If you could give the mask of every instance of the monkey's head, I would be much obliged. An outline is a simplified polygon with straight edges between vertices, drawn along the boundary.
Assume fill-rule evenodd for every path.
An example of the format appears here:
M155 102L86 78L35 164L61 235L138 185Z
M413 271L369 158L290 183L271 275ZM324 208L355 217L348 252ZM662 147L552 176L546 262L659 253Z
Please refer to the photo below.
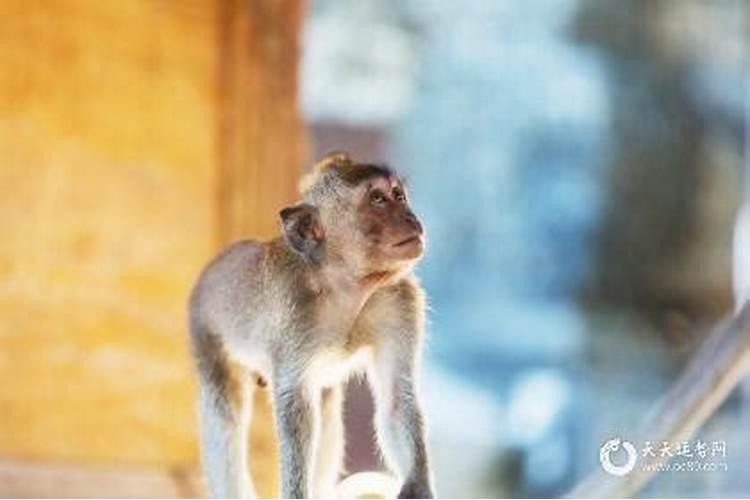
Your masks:
M355 163L344 153L333 153L324 157L301 183L302 202L280 211L285 240L293 250L313 262L343 261L356 272L363 274L400 271L408 269L422 256L425 247L423 227L410 208L403 180L390 168L378 165Z

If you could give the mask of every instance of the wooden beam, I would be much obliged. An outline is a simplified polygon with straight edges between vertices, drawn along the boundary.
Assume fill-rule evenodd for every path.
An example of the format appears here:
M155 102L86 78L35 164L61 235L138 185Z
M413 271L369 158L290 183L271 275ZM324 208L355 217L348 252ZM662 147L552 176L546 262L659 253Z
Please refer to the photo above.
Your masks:
M218 86L219 90L218 135L219 172L217 186L218 222L218 240L221 245L233 240L250 236L268 238L278 233L278 209L295 198L298 178L305 159L306 143L304 129L297 108L297 86L299 51L299 38L304 4L300 1L247 0L228 0L220 3L219 28Z
M635 442L651 441L658 443L665 442L674 443L688 440L705 422L727 398L735 387L747 376L750 369L750 303L746 303L737 316L725 320L717 326L698 351L691 362L655 407L651 414L634 434ZM579 484L568 496L574 498L626 498L634 496L653 476L661 464L668 462L667 456L658 456L649 460L649 468L635 467L629 474L622 476L609 475L600 468Z

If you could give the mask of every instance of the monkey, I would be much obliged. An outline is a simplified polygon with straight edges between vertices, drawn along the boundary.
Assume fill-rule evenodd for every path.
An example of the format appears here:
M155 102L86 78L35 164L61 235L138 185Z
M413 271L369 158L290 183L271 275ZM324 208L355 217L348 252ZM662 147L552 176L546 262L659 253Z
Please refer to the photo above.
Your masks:
M365 374L374 397L376 437L387 466L400 481L399 498L434 498L433 480L428 461L425 421L419 400L419 375L425 324L426 295L413 270L424 253L427 241L422 224L409 204L403 179L389 166L355 162L347 153L332 153L321 159L300 183L300 200L279 211L281 235L269 241L244 240L230 245L204 267L192 291L189 303L189 331L197 370L201 457L209 492L214 497L250 497L256 495L248 471L247 437L254 389L265 386L270 392L279 446L282 498L302 498L331 496L343 469L344 437L342 417L343 385L352 374Z

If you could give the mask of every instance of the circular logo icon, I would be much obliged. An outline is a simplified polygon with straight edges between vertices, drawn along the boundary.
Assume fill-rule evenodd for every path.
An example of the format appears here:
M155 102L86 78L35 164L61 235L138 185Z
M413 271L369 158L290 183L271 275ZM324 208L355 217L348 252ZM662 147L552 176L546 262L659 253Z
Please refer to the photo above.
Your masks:
M637 458L637 452L634 446L630 442L622 440L618 437L605 442L600 449L600 462L603 469L608 473L617 476L624 476L631 472L635 466ZM611 459L611 454L619 451L621 447L627 454L627 459L625 463L621 465L615 465Z

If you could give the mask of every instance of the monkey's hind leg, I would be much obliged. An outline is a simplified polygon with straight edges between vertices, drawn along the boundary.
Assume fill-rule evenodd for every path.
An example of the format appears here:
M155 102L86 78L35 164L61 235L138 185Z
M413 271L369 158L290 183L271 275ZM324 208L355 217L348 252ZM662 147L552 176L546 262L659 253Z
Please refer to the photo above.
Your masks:
M202 342L196 342L199 359L199 404L201 435L201 457L209 494L215 498L252 498L256 496L249 474L248 465L248 436L254 386L247 370L227 360L217 337L207 332Z

